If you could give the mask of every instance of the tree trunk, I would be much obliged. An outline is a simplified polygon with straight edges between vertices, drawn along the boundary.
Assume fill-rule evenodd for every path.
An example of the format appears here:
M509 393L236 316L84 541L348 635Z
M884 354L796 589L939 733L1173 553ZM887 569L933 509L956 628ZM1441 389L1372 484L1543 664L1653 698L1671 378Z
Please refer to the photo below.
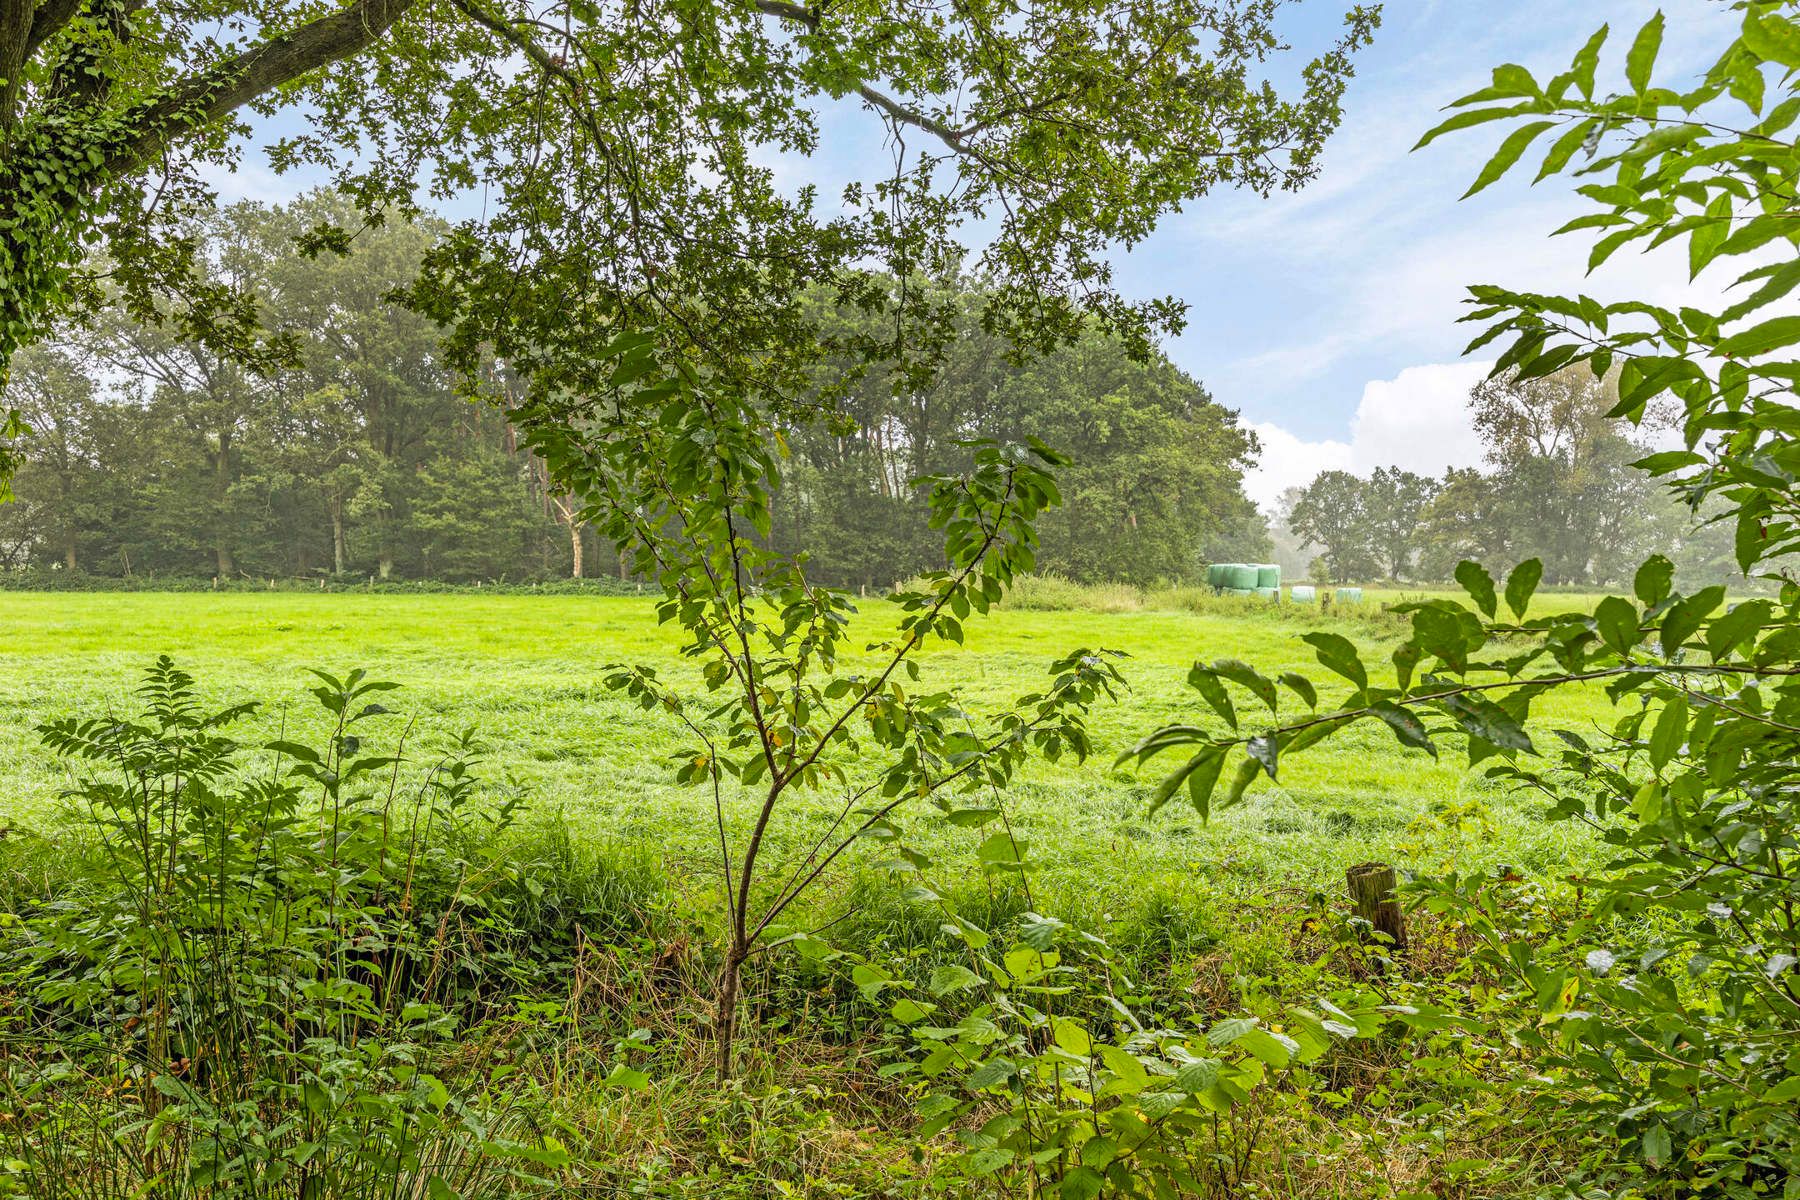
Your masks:
M229 429L221 429L218 434L218 447L215 465L215 518L217 522L215 554L218 574L228 579L236 575L236 566L229 535L230 521L231 456L232 438Z
M719 983L715 1019L718 1040L717 1055L717 1074L721 1082L730 1080L733 1070L737 1012L743 956L735 946L727 955Z
M1385 935L1386 942L1379 941L1371 935L1365 938L1387 953L1396 953L1406 948L1407 938L1403 911L1394 893L1397 877L1392 865L1378 862L1368 862L1349 867L1346 873L1349 893L1357 915L1372 927L1372 934Z
M584 576L584 551L582 533L582 527L578 524L570 524L570 531L572 558L572 578L581 580Z
M71 572L78 572L77 548L74 540L71 536L65 543L65 560L66 568Z
M343 514L341 502L334 501L330 507L334 565L334 573L340 576L345 573L347 554Z

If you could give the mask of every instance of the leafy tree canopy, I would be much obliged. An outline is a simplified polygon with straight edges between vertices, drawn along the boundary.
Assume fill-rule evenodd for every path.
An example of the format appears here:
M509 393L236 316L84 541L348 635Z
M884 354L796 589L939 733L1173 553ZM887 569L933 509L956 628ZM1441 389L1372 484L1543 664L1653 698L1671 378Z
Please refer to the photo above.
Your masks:
M214 0L173 10L132 0L19 0L0 8L0 368L60 312L94 299L78 267L84 246L104 245L128 297L177 296L167 310L189 334L231 345L255 324L246 297L194 279L189 243L161 235L171 214L207 202L199 169L236 160L248 115L299 105L308 127L273 147L276 167L321 166L370 218L414 206L420 184L435 198L480 190L487 204L434 254L415 300L451 327L465 366L487 352L580 357L627 323L664 329L715 367L782 393L821 350L798 300L807 285L831 286L844 300L896 309L888 334L858 349L929 370L947 317L917 291L885 296L860 269L877 265L905 279L959 268L980 225L980 262L995 283L983 322L1024 344L1056 345L1092 317L1140 346L1181 319L1177 302L1128 303L1112 287L1106 251L1145 237L1160 214L1215 187L1293 188L1313 176L1352 65L1378 19L1373 8L1351 9L1340 41L1301 70L1298 91L1285 96L1261 77L1280 46L1272 1L1015 5L978 0L949 9L828 4L459 0L354 0L341 6ZM856 101L884 122L893 168L830 199L780 188L770 157L819 147L821 104ZM311 244L341 247L349 231L326 224Z

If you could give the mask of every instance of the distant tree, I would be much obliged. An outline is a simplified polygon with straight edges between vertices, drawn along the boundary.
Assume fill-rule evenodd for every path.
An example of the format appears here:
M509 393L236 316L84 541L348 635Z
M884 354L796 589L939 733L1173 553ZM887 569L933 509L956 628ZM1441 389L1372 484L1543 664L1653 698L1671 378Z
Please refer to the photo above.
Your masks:
M1341 582L1365 577L1378 569L1372 542L1365 481L1343 470L1321 472L1296 498L1288 517L1288 525L1301 539L1300 547L1317 546L1323 551L1321 557L1332 580Z
M1652 480L1632 467L1649 449L1625 424L1606 415L1618 404L1617 373L1602 379L1582 365L1523 381L1514 372L1483 380L1470 392L1471 419L1486 448L1487 472L1452 471L1423 517L1429 573L1442 579L1461 557L1497 563L1534 555L1542 560L1547 583L1604 583L1620 580L1648 553L1668 550L1680 523Z
M778 544L810 552L816 577L842 583L883 585L940 565L941 545L926 527L923 497L911 482L924 475L965 469L970 438L1022 441L1033 436L1070 454L1075 462L1058 475L1066 504L1041 520L1037 568L1080 579L1142 582L1189 577L1208 543L1235 540L1248 549L1267 546L1260 518L1242 490L1242 477L1258 450L1252 435L1196 381L1160 355L1140 363L1119 340L1094 327L1057 352L1019 364L1003 339L981 328L981 289L960 284L938 288L937 299L954 310L954 337L940 373L922 385L891 369L863 372L838 405L842 420L833 424L796 424L787 435L795 457L776 503ZM836 311L826 319L851 328L879 323L867 315Z
M1411 574L1413 560L1419 549L1422 516L1439 488L1435 481L1397 467L1379 467L1372 472L1363 489L1369 544L1371 549L1382 562L1389 578L1399 580Z
M1515 523L1520 516L1507 508L1512 492L1504 478L1473 467L1449 469L1438 486L1436 494L1421 516L1418 572L1421 577L1439 581L1449 580L1458 562L1465 560L1496 563L1518 561L1527 530Z
M87 530L98 520L96 486L109 445L104 427L108 415L94 388L92 363L83 361L68 347L37 346L24 351L15 359L12 397L35 431L33 454L17 478L18 506L1 512L8 559L21 563L35 550L47 554L71 572L84 566L82 547Z
M1247 501L1241 509L1233 505L1237 512L1235 517L1228 514L1221 517L1221 528L1207 537L1200 546L1200 557L1205 562L1262 562L1275 558L1275 539L1268 516Z

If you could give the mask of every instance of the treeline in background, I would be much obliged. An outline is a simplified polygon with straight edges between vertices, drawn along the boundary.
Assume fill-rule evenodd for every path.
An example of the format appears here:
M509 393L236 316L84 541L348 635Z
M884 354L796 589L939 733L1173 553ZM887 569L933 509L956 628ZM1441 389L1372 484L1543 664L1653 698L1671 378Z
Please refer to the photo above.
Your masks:
M1483 467L1453 468L1437 480L1395 467L1378 468L1365 477L1334 469L1284 493L1271 520L1278 555L1322 582L1374 580L1445 582L1465 558L1496 567L1534 557L1542 560L1546 584L1598 586L1628 582L1637 565L1653 553L1674 559L1684 579L1702 582L1742 581L1734 561L1732 524L1713 524L1635 464L1679 438L1672 415L1650 413L1638 428L1607 416L1619 402L1617 372L1599 379L1583 365L1527 380L1511 375L1483 381L1469 393L1469 416L1485 450Z
M0 571L93 580L139 578L516 581L618 573L618 565L579 521L579 505L550 486L540 461L520 447L503 414L508 380L494 378L490 395L470 398L440 360L437 328L390 298L414 279L420 256L443 229L430 219L360 229L353 207L326 193L280 207L238 203L192 231L217 286L254 296L265 343L252 364L208 349L168 314L115 307L78 335L19 355L9 393L32 427L14 504L0 506ZM1040 569L1083 581L1149 582L1190 577L1209 556L1255 557L1270 548L1264 521L1241 488L1257 447L1236 417L1163 357L1140 364L1098 333L1023 366L972 319L958 323L951 367L927 387L900 386L888 375L864 375L849 394L844 423L787 430L791 456L773 538L811 552L814 577L834 585L879 587L942 564L913 479L960 467L971 439L1039 437L1077 457L1060 481L1068 503L1044 522ZM295 253L314 229L357 229L344 252Z
M253 298L257 351L223 354L145 298L121 297L75 336L19 354L8 394L32 426L14 504L0 505L0 582L106 586L109 580L521 582L623 575L503 416L511 384L499 371L476 397L442 363L436 326L395 299L443 227L429 218L368 228L342 198L320 192L283 207L238 203L190 230L219 294ZM806 549L817 580L875 590L942 564L914 479L963 467L971 439L1039 439L1075 456L1058 480L1067 503L1044 516L1038 570L1080 583L1162 584L1198 581L1208 561L1278 559L1291 580L1441 582L1464 557L1499 565L1540 556L1548 584L1614 584L1650 552L1670 554L1690 579L1732 577L1730 533L1709 526L1633 466L1673 430L1638 431L1611 418L1617 383L1575 368L1540 378L1488 380L1470 394L1470 416L1486 448L1486 463L1430 478L1397 468L1324 472L1261 514L1242 487L1260 452L1253 435L1199 383L1160 355L1141 363L1099 333L1022 364L971 316L955 322L947 368L929 383L832 364L833 387L853 378L840 421L784 429L790 457L771 535L785 550ZM879 319L836 310L819 314L827 323ZM948 296L966 314L974 292Z

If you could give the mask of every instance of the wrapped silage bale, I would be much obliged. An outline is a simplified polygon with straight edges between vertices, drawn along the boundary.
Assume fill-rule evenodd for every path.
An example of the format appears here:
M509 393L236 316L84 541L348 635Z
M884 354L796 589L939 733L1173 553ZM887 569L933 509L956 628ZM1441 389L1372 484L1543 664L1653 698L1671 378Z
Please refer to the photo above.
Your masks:
M1335 595L1337 601L1344 604L1360 604L1363 599L1363 589L1359 587L1341 587L1336 590Z
M1280 596L1280 591L1279 587L1267 587L1259 586L1253 590L1257 596L1267 599L1279 601Z
M1240 587L1226 587L1222 589L1223 595L1243 597L1253 596L1255 592L1254 588Z
M1258 586L1259 576L1258 568L1253 564L1231 563L1225 565L1222 583L1226 589L1252 590Z
M1207 568L1206 584L1216 590L1225 586L1224 573L1225 575L1226 564L1220 563L1210 563Z
M1316 588L1311 585L1295 585L1290 588L1290 598L1295 603L1316 603Z
M1260 588L1279 588L1281 581L1281 570L1278 564L1257 564L1258 577L1256 586Z

